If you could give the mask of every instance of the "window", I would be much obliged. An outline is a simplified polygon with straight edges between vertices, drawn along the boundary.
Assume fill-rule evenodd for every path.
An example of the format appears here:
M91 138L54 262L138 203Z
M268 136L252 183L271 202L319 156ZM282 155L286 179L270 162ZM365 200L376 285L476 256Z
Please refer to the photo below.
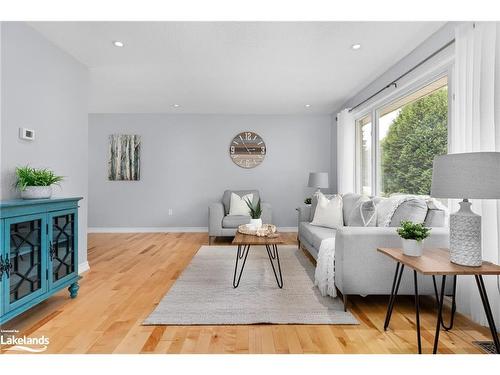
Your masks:
M372 188L372 180L371 176L372 164L372 124L371 115L367 115L356 122L357 130L357 135L359 142L358 154L359 166L358 168L359 174L358 178L360 186L360 192L367 195L371 194Z
M448 134L447 130L448 114L448 78L444 76L400 98L373 110L370 114L360 118L357 122L358 139L357 143L358 157L358 191L365 194L378 194L384 196L388 196L394 193L421 194L430 194L432 177L432 164L435 156L447 153L448 145ZM372 127L372 117L375 121Z

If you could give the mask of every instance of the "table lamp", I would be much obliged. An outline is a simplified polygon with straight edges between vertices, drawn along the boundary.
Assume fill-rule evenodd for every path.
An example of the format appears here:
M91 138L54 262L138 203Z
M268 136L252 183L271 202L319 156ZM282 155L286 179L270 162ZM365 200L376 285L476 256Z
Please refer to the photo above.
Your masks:
M308 187L316 188L317 189L314 194L315 196L319 193L321 188L329 188L328 173L324 172L312 172L309 174Z
M454 263L466 266L481 266L482 262L481 241L481 216L472 211L470 199L500 199L500 152L475 152L469 153L449 154L435 157L433 164L433 170L431 192L431 196L437 198L447 198L464 199L459 204L461 209L450 215L450 260Z

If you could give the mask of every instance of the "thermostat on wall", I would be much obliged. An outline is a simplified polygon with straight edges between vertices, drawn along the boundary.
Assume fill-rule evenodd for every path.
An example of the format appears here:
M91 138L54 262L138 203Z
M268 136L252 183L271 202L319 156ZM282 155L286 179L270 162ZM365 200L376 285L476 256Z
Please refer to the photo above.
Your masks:
M35 139L35 131L31 129L23 128L19 128L19 138L22 139L31 141Z

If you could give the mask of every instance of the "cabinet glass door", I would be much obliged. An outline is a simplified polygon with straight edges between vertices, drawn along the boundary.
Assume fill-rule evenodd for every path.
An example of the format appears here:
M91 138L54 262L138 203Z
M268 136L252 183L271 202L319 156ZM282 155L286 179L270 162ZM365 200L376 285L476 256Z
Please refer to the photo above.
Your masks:
M76 250L76 210L68 210L50 214L49 217L51 230L49 230L50 235L49 242L49 259L51 263L51 275L50 277L51 287L64 282L68 276L74 276L76 268L77 255Z
M46 243L45 222L45 215L32 215L19 218L5 219L5 241L4 272L2 276L4 281L4 294L6 310L10 310L25 303L42 294L46 291L47 278L46 277L46 260L43 254Z

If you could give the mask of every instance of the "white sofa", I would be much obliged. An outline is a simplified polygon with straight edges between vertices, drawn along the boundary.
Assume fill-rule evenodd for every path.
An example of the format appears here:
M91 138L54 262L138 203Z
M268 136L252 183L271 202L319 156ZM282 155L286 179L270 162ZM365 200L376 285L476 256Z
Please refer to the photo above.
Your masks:
M377 247L401 247L401 240L396 231L399 223L391 223L391 227L355 227L345 226L337 230L311 225L315 201L312 206L303 206L298 208L298 237L299 245L317 259L318 251L322 240L335 237L335 284L337 289L342 295L346 303L348 295L386 295L390 293L395 272L396 264L393 260L377 251ZM424 247L449 247L449 231L445 224L445 212L441 210L428 209L426 204L427 212L423 212L425 216L424 224L432 228L430 237L426 239ZM413 276L411 270L404 270L398 295L414 295ZM431 276L425 276L418 274L419 293L423 295L434 295L434 289ZM345 221L354 205L361 196L356 194L345 194L343 201L343 210ZM401 219L401 213L397 219Z

